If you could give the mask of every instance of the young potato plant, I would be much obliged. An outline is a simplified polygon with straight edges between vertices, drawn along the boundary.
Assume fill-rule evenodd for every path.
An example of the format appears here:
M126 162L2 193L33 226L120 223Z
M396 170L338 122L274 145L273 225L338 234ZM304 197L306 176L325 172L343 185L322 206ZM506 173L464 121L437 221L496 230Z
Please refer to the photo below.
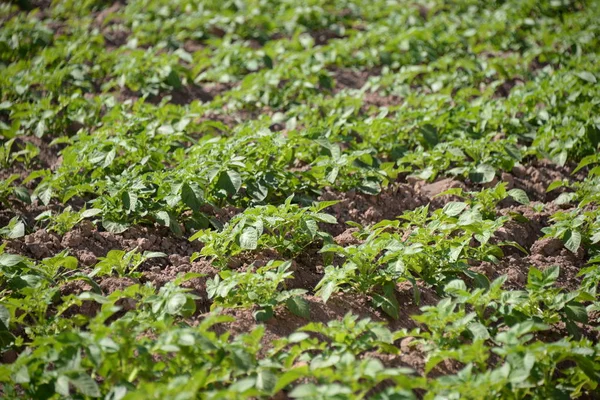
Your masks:
M319 343L312 339L306 339L290 350L291 354L297 353L300 348L305 347L305 352L295 360L308 360L308 365L304 368L294 368L299 377L310 378L311 382L298 384L290 393L290 397L303 399L339 397L346 398L359 398L367 395L373 387L385 381L390 382L394 388L393 392L407 399L415 399L411 389L424 386L424 380L414 375L414 371L404 367L391 368L385 367L379 360L367 357L361 360L360 355L367 351L375 349L384 354L397 354L398 350L393 344L393 334L383 324L374 322L367 318L360 320L355 316L348 314L341 320L324 323L311 323L301 328L293 335L306 335L306 332L320 335L327 340L327 346L310 359L306 357L310 348L304 342Z
M343 256L346 260L341 267L328 266L325 271L325 275L316 287L318 295L326 301L334 293L344 288L370 294L373 298L374 305L381 308L392 317L397 318L399 314L399 307L395 294L395 283L407 279L414 282L418 279L438 288L450 279L462 274L467 275L480 285L485 286L489 284L486 277L469 270L469 261L486 261L497 263L503 255L501 248L489 242L495 232L508 219L504 217L493 220L483 218L477 207L469 208L466 203L452 202L428 216L428 207L422 207L401 216L406 222L401 225L401 221L382 221L371 228L371 233L362 244L344 247L333 245L326 245L321 251L326 253L330 252Z
M115 77L103 86L103 90L107 91L117 86L121 88L126 87L135 92L141 92L142 95L157 95L161 92L168 90L176 90L181 88L187 81L187 70L179 65L177 55L170 53L157 53L157 49L149 48L147 50L137 49L124 49L111 60L115 63L112 68L111 75Z
M573 172L573 175L586 167L590 168L586 177L583 181L575 181L571 182L566 179L553 182L547 187L547 193L556 189L565 187L572 190L572 191L562 193L553 201L557 204L561 205L570 203L574 201L578 201L578 208L582 208L590 204L595 205L600 204L600 165L592 166L595 164L600 164L600 155L594 154L583 158Z
M3 143L1 141L2 146L0 148L0 165L4 168L8 168L16 163L20 162L29 167L32 163L33 159L39 155L40 149L33 144L28 142L19 148L15 143L16 138L13 138Z
M430 125L426 125L420 128L420 133L424 139L425 147L418 148L413 152L408 152L405 156L398 160L398 165L402 171L418 171L412 175L422 179L432 181L442 172L448 175L469 178L473 183L482 184L492 182L496 176L497 170L506 171L511 171L515 164L521 161L523 156L516 146L516 139L503 139L496 141L492 140L495 134L490 134L483 138L476 140L462 138L450 141L442 141L436 128Z
M384 233L380 235L371 234L363 244L344 247L334 244L326 244L321 251L322 253L333 254L344 257L345 261L343 265L339 267L331 265L325 268L325 274L315 288L317 293L326 303L331 295L341 290L351 290L371 294L375 305L382 308L386 313L395 318L399 316L399 306L395 294L395 282L401 278L404 270L392 262L386 262L380 257L382 252L387 249L393 238L392 234Z
M55 232L61 235L63 235L71 230L79 223L85 219L93 217L101 213L102 210L95 208L79 210L74 212L71 206L67 206L60 214L54 215L51 210L46 211L38 215L35 219L36 221L47 222L46 230L49 232Z
M578 291L566 293L554 286L559 272L558 268L550 268L544 272L534 269L530 270L526 292L506 291L501 288L506 276L496 279L487 289L481 288L469 290L462 280L451 281L444 289L450 295L435 306L422 307L423 313L413 318L427 327L427 331L420 332L402 333L398 336L416 335L427 354L426 371L430 371L443 360L450 358L465 364L466 368L454 376L443 377L433 382L443 394L462 393L466 388L480 394L485 390L503 394L505 390L520 391L531 390L538 394L561 393L577 393L583 390L594 390L597 386L598 371L589 367L600 354L586 340L565 338L557 342L547 343L534 338L533 332L549 330L551 325L563 320L574 336L580 337L576 323L588 324L587 313L578 299L589 299L585 293ZM573 362L573 368L560 370L561 381L572 383L556 387L538 378L556 370L558 364L567 359ZM489 370L488 361L493 354L501 357L495 369ZM462 375L471 377L467 385L460 379Z
M289 196L282 205L278 206L271 205L248 208L242 213L235 216L219 231L206 229L199 231L192 236L189 240L199 240L205 245L200 252L195 254L192 259L202 256L212 257L216 264L222 267L227 265L229 259L245 251L270 248L275 250L285 257L293 257L299 254L309 245L318 240L330 242L333 240L329 234L320 230L318 223L336 224L336 218L320 211L337 202L321 202L309 207L301 207L296 204L292 204L293 196Z
M232 318L212 314L193 326L176 320L194 313L194 297L178 286L192 275L177 278L157 292L153 287L134 285L106 296L83 293L78 296L79 300L99 302L101 306L94 316L81 316L88 329L72 327L37 337L30 343L34 351L22 352L14 363L0 365L0 378L6 398L16 398L18 392L34 395L44 392L52 395L97 397L118 395L136 398L153 393L176 394L182 389L180 384L175 390L171 383L178 382L185 386L182 376L198 377L196 384L188 387L193 393L222 397L271 397L283 390L299 398L314 398L314 393L333 393L362 396L384 381L390 380L410 398L415 398L409 391L414 387L425 385L423 379L415 378L407 368L386 368L376 359L362 357L362 353L377 350L396 354L391 332L380 323L347 315L341 322L313 323L287 337L275 341L272 347L264 348L261 343L265 330L261 325L249 333L230 337L230 333L216 334L214 327L218 324L231 322ZM127 299L136 302L119 318L113 318ZM134 379L138 381L137 385L129 384ZM263 351L267 358L259 356Z
M517 188L508 190L506 188L507 184L503 182L497 184L492 188L483 189L480 191L466 192L461 188L451 188L435 196L437 197L447 195L457 196L467 201L464 202L471 208L479 210L483 217L487 219L492 219L497 217L497 205L503 200L509 197L521 204L526 205L530 203L529 199L525 191ZM450 203L454 206L459 207L454 203Z
M52 43L53 39L53 32L46 24L37 19L32 19L28 18L23 15L20 15L15 18L9 20L4 27L0 35L0 59L3 63L7 62L16 61L23 58L34 56L38 51Z
M373 155L373 152L369 150L359 150L342 154L339 146L335 144L330 143L325 140L318 140L319 145L326 150L326 155L316 158L311 166L310 175L321 182L321 186L334 185L334 184L342 190L347 190L351 188L356 188L362 192L374 195L380 192L381 186L389 184L389 177L387 173L379 168L379 163Z
M100 257L99 260L94 269L90 274L90 276L100 276L111 275L115 272L118 277L139 277L140 275L136 270L146 261L153 258L167 257L167 254L160 252L153 252L145 251L140 254L136 248L130 251L118 250L110 250L106 256L107 257Z
M0 250L0 305L6 317L4 324L8 329L4 332L0 332L3 347L14 344L19 346L23 344L23 337L19 336L15 337L9 332L24 331L29 338L58 331L62 327L71 326L78 321L65 319L60 314L76 301L68 299L66 306L56 308L56 302L60 295L60 285L69 281L82 280L91 286L94 291L100 292L98 285L87 275L77 270L78 260L64 251L52 257L35 262L25 257L4 252L5 245L1 245Z
M552 225L542 228L545 237L550 237L559 239L563 241L565 247L571 252L576 253L582 247L587 250L597 247L600 242L600 212L596 209L589 211L584 211L578 207L569 211L559 211L552 215L550 219Z
M24 187L15 185L14 182L18 180L19 176L15 174L8 176L8 178L0 180L0 204L2 204L9 209L11 206L10 202L11 198L15 198L27 204L31 203L31 198L28 190Z
M600 203L600 173L595 176L591 173L581 182L556 181L549 185L547 191L549 192L561 187L570 189L571 191L562 192L554 201L555 204L562 205L569 204L573 202L577 202L577 208L583 208L588 205L596 205Z
M501 398L509 396L520 398L531 396L542 398L577 397L584 393L594 392L597 388L597 374L589 367L598 361L598 348L588 340L572 341L565 339L550 343L532 340L536 332L544 329L544 325L530 322L519 324L504 332L498 334L494 339L497 345L493 347L488 347L481 344L463 347L468 351L474 351L478 348L498 354L502 359L500 366L479 372L474 363L467 363L466 367L456 374L441 377L431 382L432 388L425 398L432 399L435 392L438 396L476 399L491 396ZM442 356L453 357L465 351L448 351ZM565 368L559 367L567 361L573 367ZM549 384L548 376L554 376L555 384Z
M275 307L284 303L292 313L308 319L310 315L308 302L300 296L308 292L303 289L285 289L285 281L293 278L293 272L289 270L292 265L291 261L270 261L268 264L255 270L251 269L245 272L224 270L207 281L206 288L208 298L214 300L211 309L218 307L242 307L251 308L255 306L260 308L254 312L254 317L260 322L272 318Z
M0 238L5 239L14 239L19 238L25 235L25 224L17 217L13 217L6 226L0 228Z

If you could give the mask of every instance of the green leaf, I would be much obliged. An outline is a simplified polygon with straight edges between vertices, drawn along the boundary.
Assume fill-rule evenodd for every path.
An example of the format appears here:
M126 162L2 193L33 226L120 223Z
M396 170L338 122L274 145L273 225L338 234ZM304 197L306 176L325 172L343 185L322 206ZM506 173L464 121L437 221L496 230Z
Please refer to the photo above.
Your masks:
M224 190L228 195L232 196L237 193L241 186L242 180L241 176L238 172L233 170L229 170L229 171L221 173L217 182L217 187Z
M9 267L15 266L16 265L22 262L26 261L26 258L21 256L7 253L2 253L4 254L0 254L0 266Z
M439 142L439 136L436 128L432 124L428 124L419 128L419 132L421 133L422 137L421 143L428 149L435 147Z
M272 307L268 306L261 308L253 312L253 316L257 322L264 322L272 318L273 316L273 311Z
M331 224L335 224L337 223L337 219L333 216L325 213L317 213L313 215L318 221Z
M597 156L598 155L591 155L583 158L581 160L577 166L573 171L572 174L574 174L586 166L599 162L600 160ZM557 181L560 182L564 182L562 181ZM557 182L552 182L555 183Z
M329 183L334 184L337 177L339 173L339 169L338 167L334 167L327 175L325 178Z
M575 75L579 77L581 79L590 83L597 83L597 79L596 78L591 72L586 71L582 71L580 72L575 72Z
M470 270L465 270L465 274L474 280L475 286L479 288L488 289L490 285L490 282L488 278L483 274L475 272Z
M68 377L64 375L60 375L57 379L55 383L55 392L59 394L66 397L69 397L69 379Z
M256 379L256 388L263 391L267 392L271 392L277 384L277 378L275 374L268 370L262 370L258 372Z
M267 185L262 184L262 182L254 182L252 183L248 183L247 188L247 192L250 197L259 202L261 202L267 197L269 193L269 189Z
M193 298L188 296L186 296L186 302L180 310L179 313L182 316L188 318L192 316L196 311L196 304Z
M291 343L298 343L310 338L310 335L304 332L294 332L288 336L288 342Z
M253 227L246 227L242 232L239 238L239 244L242 249L247 250L253 250L257 248L258 244L258 234L257 230Z
M456 279L449 282L449 283L444 286L444 292L451 293L459 294L461 295L468 294L467 287L464 281L463 281L459 279Z
M201 196L199 188L194 184L193 186L185 182L182 186L181 193L182 201L189 207L194 211L198 212L202 204Z
M115 234L119 234L125 232L128 228L129 226L125 223L115 221L107 220L102 220L102 224L103 228L107 231Z
M546 286L550 286L551 285L557 280L560 274L560 270L559 266L555 265L547 268L543 270L541 274L541 278L543 282Z
M85 210L80 214L81 218L89 218L97 215L101 213L103 211L100 209L96 208L93 208Z
M21 201L27 204L31 204L31 198L28 190L22 186L18 186L14 188L14 193L17 198Z
M337 287L336 282L332 281L328 281L318 292L324 303L326 303Z
M288 395L292 398L309 398L313 399L318 398L318 390L315 385L310 383L302 384L295 387Z
M40 200L41 200L44 205L48 205L50 203L52 196L53 193L51 188L47 188L37 195Z
M509 196L513 198L516 201L521 204L526 205L530 204L530 201L525 191L524 190L515 188L516 189L512 189L507 192Z
M4 306L0 304L0 330L7 330L9 329L10 319L10 313L8 309Z
M564 310L567 317L571 320L585 324L588 323L588 315L585 307L583 304L576 302L570 302L565 306Z
M495 169L493 166L486 164L481 164L476 167L477 168L469 173L469 178L475 183L487 183L492 181L495 177Z
M561 180L560 180L552 182L548 187L547 186L546 192L549 192L561 187L565 186L565 182Z
M70 376L70 380L73 385L79 392L86 396L93 397L100 397L101 395L99 388L96 382L88 375L82 372L74 376Z
M124 207L127 211L134 212L137 206L138 196L137 194L131 191L127 191L123 192L121 197Z
M310 309L309 304L307 300L300 296L291 296L286 302L287 308L294 314L303 318L310 319Z
M364 193L372 195L376 195L380 193L381 191L381 187L379 183L374 181L365 179L361 183L358 187L358 191L359 190Z
M113 147L107 154L104 161L103 166L105 168L109 167L113 162L116 156L116 151Z
M167 313L173 315L177 315L183 308L187 301L187 297L182 293L176 293L167 301L166 308Z
M164 135L170 135L174 133L175 133L175 131L173 127L169 124L163 124L165 125L161 125L157 130L158 133Z
M278 393L280 391L284 389L293 382L306 376L309 374L309 368L306 364L302 366L298 367L289 370L280 376L273 390L274 393Z
M570 203L577 198L577 193L573 192L565 192L567 193L562 193L552 202L558 205L568 204Z
M179 76L175 70L171 70L165 81L167 84L171 86L175 89L179 89L182 87L182 83Z
M576 253L579 248L581 244L582 237L580 232L573 230L569 230L565 235L564 239L564 243L565 247L573 253Z
M590 242L593 244L600 242L600 230L594 234L590 237Z
M443 211L446 215L451 216L456 216L460 214L467 206L467 204L463 202L455 202L453 201L448 203L443 207Z
M377 307L381 308L384 312L394 319L398 320L399 316L399 304L395 295L395 290L392 284L386 284L384 287L384 294L382 295L375 293L372 294L373 300L373 304Z
M167 257L167 254L163 252L149 251L144 251L143 256L148 259L155 258Z
M490 336L488 331L486 327L482 324L477 322L473 322L468 325L468 328L472 335L475 340L486 340L490 338Z
M16 217L10 221L9 225L1 229L0 230L0 237L3 237L7 239L16 239L25 236L25 224L21 221L16 219Z
M156 214L156 218L162 225L167 226L167 227L171 225L171 218L168 212L164 211L158 211Z
M30 381L30 376L27 367L23 366L24 367L19 368L12 376L14 383L22 384L23 383L29 383Z
M301 227L310 233L310 237L313 238L317 235L318 231L318 225L316 221L314 220L309 220L303 219L301 222Z
M577 325L574 321L570 319L566 319L564 322L568 333L573 336L578 341L581 337L581 331Z

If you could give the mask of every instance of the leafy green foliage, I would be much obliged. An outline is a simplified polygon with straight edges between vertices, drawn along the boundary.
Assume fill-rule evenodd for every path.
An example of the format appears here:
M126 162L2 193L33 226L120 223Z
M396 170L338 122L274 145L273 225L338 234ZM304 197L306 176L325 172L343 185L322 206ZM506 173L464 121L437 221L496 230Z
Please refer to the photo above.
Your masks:
M580 209L574 209L570 211L559 211L552 216L551 220L553 223L551 226L543 228L541 232L545 233L545 237L552 237L560 239L564 242L565 247L575 254L581 246L596 245L600 240L600 236L597 231L600 226L600 215L597 210L591 211L583 211Z
M320 211L336 202L327 202L317 203L311 207L303 208L296 204L292 204L293 196L286 198L285 203L277 207L272 205L249 208L229 221L221 231L202 230L193 235L189 240L199 240L205 244L198 256L214 257L215 261L222 264L226 264L229 257L237 255L244 251L268 248L273 248L284 256L296 256L306 247L317 240L331 241L331 236L320 230L318 223L336 223L335 217Z
M0 3L0 236L7 244L0 245L0 380L3 398L216 399L271 398L339 399L588 398L599 392L600 346L593 339L600 309L597 293L600 281L599 148L600 7L592 0L424 2L414 5L383 0L238 0L234 1L138 0L112 3L99 0L21 1ZM198 255L169 258L169 271L194 270L207 261L220 268L215 276L189 273L166 282L153 276L162 253L120 250L103 236L128 237L132 225L161 226L204 245ZM521 246L498 241L499 233L519 224L529 233L520 243L544 235L562 240L573 260L584 265L575 277L573 266L532 267L518 282L497 273L513 262L504 246ZM326 323L302 321L329 313L346 291L403 325L416 309L398 291L411 284L415 304L426 303L414 317L419 329L391 332L384 323L349 315ZM44 229L63 236L86 218L108 253L90 268L56 243L39 243L28 234ZM512 179L547 178L535 160L551 160L562 177L547 188L554 205L529 201L543 197L538 190L507 189ZM336 218L322 211L333 202L314 202L325 192L344 199L337 214L357 230L352 241L335 240L324 231L339 231ZM424 208L423 185L448 177L470 189L451 189L441 194L455 197L438 208L440 197ZM391 202L412 206L395 220L373 220ZM542 215L530 220L498 208L515 201ZM247 313L229 308L251 309L257 322L252 327L225 315ZM400 367L415 354L424 360L412 370ZM130 285L115 291L110 280ZM320 247L322 258L305 256ZM348 218L374 222L363 227ZM416 192L403 192L408 182ZM553 211L548 225L545 210Z
M291 312L305 318L310 316L307 301L300 296L307 291L303 289L279 289L285 285L285 281L292 278L293 273L289 270L291 262L270 261L268 264L253 271L242 272L226 270L221 272L213 278L207 281L206 288L208 298L213 300L212 308L220 306L229 307L250 307L255 305L260 308L254 313L256 320L263 321L272 317L274 308L280 304L286 304Z
M102 211L99 209L85 209L78 211L73 211L71 206L67 206L59 215L53 215L51 210L42 213L36 217L36 221L48 222L46 229L51 232L55 232L62 235L73 229L73 227L85 219L97 215Z
M137 252L137 248L127 252L120 250L110 250L106 257L101 257L91 275L95 276L110 275L114 272L118 277L131 276L135 276L135 272L141 265L143 263L149 259L160 257L166 257L166 253L154 252L150 252L146 251L142 253Z
M382 291L373 296L375 304L393 317L397 318L399 305L395 296L395 284L403 280L413 281L419 279L434 285L439 285L460 274L466 274L474 278L483 285L487 285L485 277L468 270L468 261L488 261L496 263L503 253L500 247L489 242L493 234L507 219L503 217L494 220L484 219L479 211L479 207L468 208L467 204L455 202L447 205L428 216L428 207L423 207L407 213L400 217L408 222L394 221L383 221L373 226L366 240L361 244L344 247L336 245L325 246L322 251L344 256L346 260L341 267L328 266L325 271L325 275L317 287L317 292L325 301L335 292L346 286L368 294L373 288L380 287Z

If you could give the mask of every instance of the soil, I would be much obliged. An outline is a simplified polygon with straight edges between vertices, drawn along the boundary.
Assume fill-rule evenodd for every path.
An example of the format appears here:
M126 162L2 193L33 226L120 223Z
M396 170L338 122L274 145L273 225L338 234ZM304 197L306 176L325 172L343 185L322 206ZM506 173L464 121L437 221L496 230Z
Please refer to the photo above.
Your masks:
M380 107L389 107L387 108L398 106L402 104L403 99L398 96L394 95L385 96L378 93L379 92L366 91L363 96L363 101L362 112L368 113L371 108L375 106L376 112L381 112Z
M335 236L340 234L345 231L347 227L345 223L349 221L357 222L364 225L378 222L385 219L393 219L400 215L405 211L414 209L429 202L429 198L421 194L414 185L403 183L397 183L391 185L376 196L370 195L353 190L343 193L339 193L331 190L327 190L319 197L319 201L337 200L340 202L326 209L327 212L334 215L338 221L338 225L324 227L327 231Z
M163 252L170 255L175 254L180 255L191 256L194 251L199 251L201 247L197 241L191 242L185 238L176 236L166 229L161 227L154 228L150 227L133 227L122 234L116 234L101 231L88 221L83 221L71 231L61 235L41 229L22 238L12 240L7 243L7 250L25 255L34 259L40 259L54 255L63 250L67 250L76 257L83 266L92 266L98 261L98 257L104 257L111 249L131 250L135 248L141 251L154 251Z
M338 93L345 89L355 89L353 90L361 89L367 82L371 76L376 76L380 75L380 69L370 69L357 70L346 68L332 68L331 73L335 81L335 86L334 93Z
M523 189L527 193L531 200L535 200L543 202L549 202L555 199L562 192L558 189L551 192L545 192L551 182L565 179L570 181L581 180L586 176L581 172L573 176L571 173L575 167L574 165L564 166L560 166L545 160L536 160L529 164L524 166L516 166L508 176L506 180L512 181L515 188Z
M335 39L340 39L345 37L345 36L331 30L325 29L320 30L315 30L310 32L310 36L311 35L314 41L315 45L319 46L327 44L330 40Z

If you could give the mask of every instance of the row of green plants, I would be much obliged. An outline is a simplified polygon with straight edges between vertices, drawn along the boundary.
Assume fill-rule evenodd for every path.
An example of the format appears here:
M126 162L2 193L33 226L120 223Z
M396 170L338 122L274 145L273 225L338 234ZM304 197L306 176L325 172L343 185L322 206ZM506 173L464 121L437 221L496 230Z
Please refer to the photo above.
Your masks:
M430 9L426 18L415 8L386 6L379 13L369 4L362 4L333 24L362 20L388 30L406 26L394 21L398 18L415 27L399 36L366 28L316 46L304 34L266 41L261 49L250 49L250 59L270 59L266 66L246 68L237 87L208 103L194 102L187 106L141 103L122 105L112 94L124 87L141 97L167 94L205 84L211 74L203 70L198 81L188 67L204 68L203 58L222 66L231 56L215 56L215 52L231 50L221 42L199 36L211 45L192 54L155 41L157 47L137 48L132 42L111 52L104 52L105 40L90 19L71 23L63 14L66 3L54 6L57 20L66 21L70 28L57 37L35 13L8 18L5 30L5 56L2 111L3 163L41 168L30 177L34 200L64 202L74 197L97 199L94 208L102 208L108 229L120 230L131 223L159 221L176 229L181 210L189 206L176 189L193 185L187 177L201 169L211 173L195 182L197 201L240 204L281 202L292 192L310 197L326 185L375 193L399 174L410 173L429 181L446 174L479 183L491 182L500 171L510 171L515 164L534 158L550 158L559 164L595 153L600 139L593 112L596 87L595 23L587 23L574 4L563 9L552 4L490 5L489 13L505 23L513 16L528 16L518 27L547 45L537 47L498 25L494 41L474 27L476 6L455 11L464 19L452 23L467 35L457 48L454 36L437 34L452 21L448 14ZM155 23L182 10L189 17L213 18L208 10L187 4L159 6L160 12L129 13L135 2L109 14L104 24L113 27L112 20L140 34L142 27L128 18L144 15ZM322 90L335 87L335 69L347 71L354 67L382 68L359 93L345 91L323 95ZM226 107L230 110L281 110L233 130L204 120L203 116ZM51 149L63 148L61 168L48 174L48 165L36 161L36 145L13 140L22 136L52 137ZM364 113L357 98L371 92L402 97L402 106L375 116ZM381 40L417 58L383 62L375 51L358 65L352 64L358 49L375 48ZM269 163L278 173L265 170L261 180L244 179L244 172L256 176L250 165L259 164L273 148L266 143L272 140L281 159ZM254 135L277 121L289 127L291 139L283 142L279 134ZM137 181L137 201L118 201L124 182ZM5 202L18 198L14 183L4 178L0 198ZM523 79L506 98L495 98L498 86ZM562 60L552 45L566 47L571 39L576 55ZM481 62L479 55L510 51L511 45L520 50L511 57L499 56ZM231 160L216 176L210 163L217 158ZM143 202L144 193L162 199L155 210ZM313 11L327 20L341 13L328 14L317 5ZM220 138L221 151L214 149L214 132L228 134ZM195 215L189 225L206 224L206 216ZM295 171L295 161L311 166L303 174ZM533 62L550 64L539 70L527 70ZM320 70L316 82L301 82ZM555 18L557 11L570 22L562 24ZM221 77L229 74L217 68L212 75ZM293 20L292 26L305 26L306 20ZM232 34L221 39L242 43ZM233 16L245 9L232 5ZM82 9L102 7L91 2ZM472 88L483 85L485 89L475 93ZM5 15L10 16L10 6L5 6ZM421 52L432 53L421 60ZM208 159L207 165L195 158Z
M1 398L212 399L265 398L343 399L586 398L600 393L600 347L598 343L600 264L600 122L598 115L600 3L586 0L435 1L420 3L356 0L230 0L222 1L158 0L112 3L99 0L53 0L47 7L28 0L0 4L0 222L0 386ZM91 267L82 266L68 248L42 260L15 254L26 235L43 230L63 236L84 222L119 236L135 225L162 226L203 246L189 261L209 264L218 270L210 276L189 272L161 285L151 283L150 267L169 255L140 249L111 249ZM352 222L354 243L341 246L329 232L340 223L329 211L336 201L315 202L323 191L355 192L366 201L396 182L435 181L448 176L466 185L439 194L453 197L440 209L428 204L367 226ZM524 211L540 213L555 207L539 236L563 241L562 257L580 259L581 269L565 285L564 266L530 267L524 283L516 288L506 275L476 273L473 267L486 263L499 271L513 254L525 257L530 249L498 239L501 229L528 222ZM572 174L546 187L554 205L539 203L540 194L509 186L511 178L543 159ZM366 300L373 319L348 315L326 322L314 322L315 312L345 298ZM420 309L406 321L407 299L398 290L411 285L411 301ZM238 333L233 315L252 315L250 330ZM302 268L315 274L314 285L301 282ZM110 280L128 283L122 290L107 290ZM224 207L236 214L226 221L218 215ZM273 340L272 325L287 328ZM417 329L391 329L390 324Z
M285 281L292 278L291 262L271 261L263 267L243 272L223 266L219 273L208 280L201 297L180 285L201 275L190 273L157 289L150 284L136 284L106 295L95 281L104 276L141 277L136 271L145 260L165 254L112 251L88 274L79 271L76 259L65 252L39 262L5 252L0 255L2 286L1 351L19 352L16 361L1 366L5 395L13 399L24 393L36 398L68 396L132 398L181 394L187 399L200 395L218 398L271 396L283 390L292 398L357 398L374 392L381 398L402 392L403 398L415 398L415 390L427 389L426 399L438 396L481 398L491 393L495 396L538 397L577 396L595 391L600 374L598 345L587 337L598 322L598 256L590 260L588 268L581 270L582 285L569 292L556 285L561 269L553 266L542 271L531 266L524 290L504 290L506 275L492 281L470 272L465 261L501 258L501 248L486 241L494 231L474 231L472 220L480 212L463 202L454 202L429 215L426 208L405 214L400 220L383 222L357 235L367 237L362 245L336 249L345 262L328 267L315 292L325 301L337 290L361 291L393 318L399 316L394 284L407 279L431 284L422 266L430 257L438 269L429 266L439 280L431 285L444 297L435 305L423 306L415 319L420 328L392 332L382 324L347 316L340 322L310 323L284 338L265 346L261 339L265 329L260 327L251 333L232 337L212 325L234 322L221 311L233 307L252 308L257 321L267 320L284 308L308 320L311 312L302 289L286 289ZM399 357L399 342L411 337L410 346L424 356L424 371L387 367L376 359L360 357L367 350ZM233 236L234 249L257 250L279 235L243 233L237 235L225 227L221 236ZM306 237L305 225L314 218L306 208L282 225L287 239ZM205 295L212 300L211 314L195 325L196 301ZM78 279L88 284L91 291L63 295L60 287ZM463 229L464 237L475 238L481 245L465 244L460 234L445 243L434 235ZM435 370L443 360L454 360L461 368L439 377ZM443 244L428 250L417 243L423 235ZM393 235L397 228L412 232L403 244ZM255 211L250 210L231 226L257 227L243 223ZM365 269L374 253L380 254L378 268ZM554 341L553 332L563 323L566 337ZM284 218L271 217L266 223L283 223ZM335 245L324 245L323 252L333 252ZM209 244L218 238L201 236ZM287 247L275 248L285 254Z

